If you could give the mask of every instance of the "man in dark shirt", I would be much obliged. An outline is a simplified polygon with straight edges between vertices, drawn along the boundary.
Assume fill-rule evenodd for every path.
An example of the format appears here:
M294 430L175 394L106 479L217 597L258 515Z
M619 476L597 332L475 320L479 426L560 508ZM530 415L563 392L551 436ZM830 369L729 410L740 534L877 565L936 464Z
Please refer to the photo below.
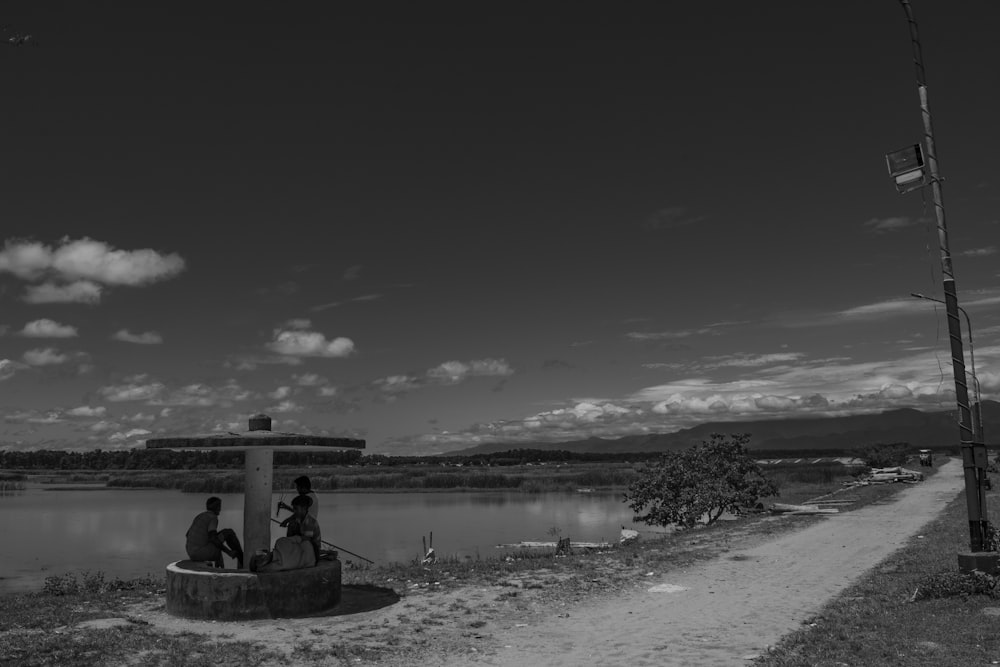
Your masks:
M206 510L196 516L186 534L186 549L189 559L196 561L212 561L216 567L224 567L223 552L236 560L238 569L242 569L244 556L242 547L234 531L229 528L218 531L218 516L221 511L221 499L217 497L210 497L206 502Z

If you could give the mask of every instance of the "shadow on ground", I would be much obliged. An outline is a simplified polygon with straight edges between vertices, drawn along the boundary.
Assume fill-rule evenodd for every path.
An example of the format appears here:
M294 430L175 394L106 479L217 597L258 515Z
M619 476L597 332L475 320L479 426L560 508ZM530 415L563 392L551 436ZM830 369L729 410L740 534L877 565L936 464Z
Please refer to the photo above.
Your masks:
M318 616L340 616L368 612L383 608L399 602L400 596L391 589L368 585L342 585L341 599L334 609L323 613Z

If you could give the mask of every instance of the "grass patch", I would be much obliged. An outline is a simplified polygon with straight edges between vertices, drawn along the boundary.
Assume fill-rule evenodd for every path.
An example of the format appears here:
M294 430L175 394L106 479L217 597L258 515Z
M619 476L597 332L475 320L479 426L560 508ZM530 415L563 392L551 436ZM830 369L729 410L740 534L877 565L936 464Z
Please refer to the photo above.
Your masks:
M107 580L102 573L82 573L79 579L74 574L48 578L42 592L10 595L3 598L3 612L0 616L0 663L27 667L38 665L86 666L95 665L174 665L204 666L221 665L234 667L270 664L284 659L282 655L250 642L215 642L204 636L188 633L178 635L157 633L142 620L127 618L124 626L105 629L82 629L74 626L85 621L106 618L123 618L123 608L133 602L164 594L165 581L150 577L132 580Z
M957 552L968 549L968 525L964 493L947 506L941 516L926 526L921 537L915 537L902 549L888 558L773 649L770 654L753 663L757 667L860 665L921 666L995 664L1000 658L1000 636L996 631L997 618L993 613L1000 613L1000 601L995 598L995 582L985 578L962 577L957 574ZM995 493L988 493L988 516L998 517L1000 504Z

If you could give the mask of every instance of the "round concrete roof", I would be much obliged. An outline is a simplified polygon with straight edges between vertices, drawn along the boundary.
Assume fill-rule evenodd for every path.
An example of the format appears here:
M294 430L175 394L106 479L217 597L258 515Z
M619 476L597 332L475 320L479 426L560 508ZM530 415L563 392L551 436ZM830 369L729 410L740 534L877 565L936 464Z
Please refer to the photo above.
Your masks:
M242 451L272 449L280 449L284 451L318 451L333 447L365 449L365 440L360 439L277 432L269 430L271 420L264 415L255 415L250 420L251 430L241 433L228 432L176 437L154 438L146 440L146 448L185 449L225 449L231 451Z

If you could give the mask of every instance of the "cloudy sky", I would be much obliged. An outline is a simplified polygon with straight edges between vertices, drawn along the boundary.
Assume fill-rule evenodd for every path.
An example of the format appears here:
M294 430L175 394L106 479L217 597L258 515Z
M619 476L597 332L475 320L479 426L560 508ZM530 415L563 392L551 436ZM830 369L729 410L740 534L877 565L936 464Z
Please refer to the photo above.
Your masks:
M673 3L589 13L534 6L530 15L478 9L449 14L368 12L337 3L129 4L11 1L0 23L33 35L34 47L0 47L0 244L0 446L118 448L138 446L148 437L244 428L250 413L270 413L277 429L364 437L372 452L428 454L497 439L517 443L676 430L702 421L862 412L897 406L954 408L944 308L909 297L911 291L941 298L940 267L929 192L898 196L885 170L884 153L922 140L907 24L896 1L774 2ZM917 0L959 293L975 327L976 360L984 396L1000 398L1000 163L998 2L933 3Z

